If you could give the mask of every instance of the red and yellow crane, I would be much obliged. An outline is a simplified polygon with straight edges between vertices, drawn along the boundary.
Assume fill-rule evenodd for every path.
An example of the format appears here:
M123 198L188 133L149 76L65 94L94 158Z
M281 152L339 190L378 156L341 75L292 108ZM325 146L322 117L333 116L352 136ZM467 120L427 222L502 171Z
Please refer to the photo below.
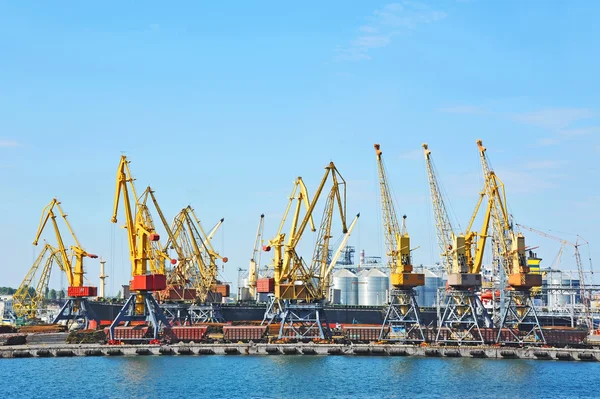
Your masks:
M47 243L25 280L30 280L35 273L34 269L39 269L42 259L46 257L39 288L44 290L48 283L52 264L57 263L66 276L68 284L67 299L53 322L65 321L68 323L76 321L84 328L95 327L92 323L99 324L99 320L89 305L87 298L97 296L97 287L84 284L84 271L83 258L90 258L95 259L99 256L87 252L81 246L58 200L54 198L43 210L40 222L33 244L37 245L48 222L51 221L57 243L53 248ZM56 219L55 208L59 213L74 242L68 250L65 244ZM21 293L17 291L17 302L22 302L19 298ZM35 302L39 303L39 298ZM30 316L33 311L29 311ZM21 307L20 303L17 308Z
M157 340L161 328L168 327L169 323L155 299L152 293L166 289L166 277L164 273L164 258L161 253L159 244L160 236L156 231L147 208L136 194L134 183L127 158L124 154L121 158L117 172L116 185L112 222L116 224L119 205L122 198L123 204L131 263L132 267L131 271L132 279L130 283L131 295L113 322L110 327L111 340L115 339L114 329L122 322L128 323L132 321L145 321L153 327L153 338Z

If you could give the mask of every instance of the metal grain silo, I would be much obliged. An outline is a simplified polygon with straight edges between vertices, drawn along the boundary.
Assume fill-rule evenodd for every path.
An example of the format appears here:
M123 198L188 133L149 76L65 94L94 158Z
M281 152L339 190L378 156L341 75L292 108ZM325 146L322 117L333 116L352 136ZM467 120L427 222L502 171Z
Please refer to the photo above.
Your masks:
M422 271L425 277L425 283L423 286L415 287L415 290L417 294L417 301L420 306L435 306L437 298L437 292L438 288L445 286L445 282L441 274L437 274L429 269L424 268Z
M358 305L358 279L356 275L350 271L346 269L342 269L333 274L333 288L340 291L340 303L346 305Z
M370 270L366 270L358 275L358 291L359 305L366 306L378 306L387 303L387 299L389 288L389 277L379 269L371 269Z

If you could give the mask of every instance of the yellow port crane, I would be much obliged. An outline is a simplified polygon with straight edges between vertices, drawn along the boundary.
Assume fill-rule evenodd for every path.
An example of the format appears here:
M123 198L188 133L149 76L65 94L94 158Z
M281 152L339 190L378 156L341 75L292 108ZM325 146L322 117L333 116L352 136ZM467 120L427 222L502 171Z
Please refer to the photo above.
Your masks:
M274 302L279 304L281 321L279 339L307 339L312 338L329 339L331 335L323 307L330 282L330 275L334 265L329 259L329 244L334 211L337 206L339 212L343 233L347 235L351 232L346 223L346 183L334 164L330 162L312 200L309 198L307 190L301 178L296 179L293 190L276 237L268 243L275 250L273 263L275 286ZM331 188L328 193L311 263L307 265L297 252L297 247L309 223L314 232L313 214L326 184L331 179ZM288 214L294 202L296 202L289 234L287 239L282 231ZM300 214L303 204L306 209L304 217L300 218ZM356 218L350 227L353 228L356 223Z
M403 216L402 230L399 224L388 180L380 144L374 144L376 155L378 171L384 235L386 245L387 263L390 273L390 280L392 287L390 298L380 335L380 339L390 339L406 342L410 341L423 342L425 338L421 327L419 307L417 303L414 288L424 285L424 274L413 272L410 242L410 237L406 229L406 216Z
M516 223L516 226L537 234L546 238L560 242L561 246L557 259L557 263L558 263L566 245L574 247L574 256L579 278L579 290L582 303L584 307L584 318L586 326L591 330L593 328L591 312L590 306L591 304L590 292L588 291L585 277L585 273L579 249L580 246L590 244L584 239L577 234L577 240L574 242L554 236L539 230Z
M52 269L54 263L58 264L61 270L65 270L62 264L62 259L57 254L57 250L49 244L46 243L22 282L13 296L13 310L17 317L26 317L30 319L37 319L38 311L43 309L46 290L47 290Z
M199 220L191 206L187 206L178 213L174 220L172 229L174 233L173 242L177 243L182 252L180 259L173 271L177 277L177 292L181 292L185 302L193 302L190 306L185 309L186 321L191 323L206 322L220 322L224 321L221 315L218 294L214 291L219 291L222 286L218 279L218 269L217 260L221 260L224 264L228 261L227 257L223 257L215 251L211 243L212 237L225 219L221 219L207 236ZM182 260L186 261L182 267Z
M541 344L545 343L543 332L533 305L531 289L542 285L542 274L531 272L527 261L525 239L524 235L514 229L512 218L508 211L504 185L490 166L486 153L487 149L483 145L481 140L476 141L478 147L486 189L486 195L493 200L492 210L493 238L496 244L497 256L504 272L508 279L507 296L501 318L497 340L502 342L535 343ZM506 328L511 333L509 338L500 333Z
M99 325L99 320L90 306L87 297L97 297L97 287L84 285L84 270L83 259L87 257L95 260L98 256L87 252L81 246L58 200L55 198L43 209L40 223L33 243L36 247L48 222L51 221L57 243L49 258L55 257L60 259L57 263L66 276L68 284L67 299L52 323L63 321L68 323L77 322L84 328L95 327L91 322ZM68 250L65 245L56 218L55 209L57 209L74 242ZM44 286L47 286L50 270L43 271L44 278L40 281L46 281ZM46 245L40 256L49 254L50 249ZM50 266L53 262L46 262L46 266Z
M448 289L446 295L444 312L440 321L436 341L441 342L476 343L484 343L484 338L481 332L481 327L489 327L493 324L476 291L482 286L481 271L493 204L493 198L488 197L486 209L484 213L482 226L479 233L472 230L475 221L487 192L485 187L481 192L468 226L464 233L458 233L452 227L435 169L428 144L423 144L427 172L438 243L443 266L448 276Z
M115 337L114 330L122 321L127 325L132 321L145 321L151 325L153 333L153 339L157 339L161 328L169 327L169 323L154 297L151 293L166 289L166 277L164 273L164 258L160 254L159 234L155 230L148 209L140 200L136 193L133 179L126 156L122 154L117 171L116 186L112 219L112 223L117 223L117 216L120 202L122 197L132 269L130 287L132 293L115 319L110 326L110 338L114 341Z

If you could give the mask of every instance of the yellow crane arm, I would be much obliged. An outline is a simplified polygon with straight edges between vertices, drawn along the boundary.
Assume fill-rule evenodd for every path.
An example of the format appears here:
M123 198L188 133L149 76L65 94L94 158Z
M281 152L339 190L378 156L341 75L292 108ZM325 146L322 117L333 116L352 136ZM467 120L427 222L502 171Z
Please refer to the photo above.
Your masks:
M445 204L440 186L431 156L431 151L426 143L422 145L424 152L428 179L437 234L437 240L441 256L442 264L447 273L450 273L453 262L452 256L453 256L454 229L451 223Z

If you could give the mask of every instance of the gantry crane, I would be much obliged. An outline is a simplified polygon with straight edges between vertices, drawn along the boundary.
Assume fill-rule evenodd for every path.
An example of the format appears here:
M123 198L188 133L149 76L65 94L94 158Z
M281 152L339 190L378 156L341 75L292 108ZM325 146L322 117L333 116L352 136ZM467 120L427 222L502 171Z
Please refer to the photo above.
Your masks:
M391 339L406 342L410 341L423 342L425 338L421 327L419 307L417 303L414 288L424 285L424 273L414 273L411 258L410 237L406 229L406 216L403 217L402 230L399 225L383 159L380 144L374 144L376 155L378 170L384 234L386 246L387 264L389 269L392 288L380 334L380 339Z
M46 243L27 274L13 296L13 310L17 317L25 317L31 319L37 318L38 311L42 309L44 305L45 294L48 286L53 264L58 264L61 270L65 270L62 260L57 254L58 250L49 244Z
M256 234L254 246L252 256L250 260L249 271L248 284L251 298L256 299L257 292L256 287L259 271L261 256L261 252L262 238L264 230L264 214L261 214Z
M37 246L39 240L49 220L51 219L57 243L56 247L52 249L46 244L43 251L25 280L30 279L35 273L34 269L38 269L42 258L50 254L43 269L40 288L44 290L47 286L52 264L56 262L67 277L68 285L67 300L52 323L63 321L68 323L76 321L82 324L83 328L96 327L90 323L93 321L97 327L100 321L90 306L87 298L97 296L97 287L84 285L84 272L83 258L98 258L98 256L87 252L82 248L58 200L54 198L43 210L40 222L33 244ZM57 209L73 239L74 245L70 246L70 251L66 248L56 219L55 208Z
M87 297L97 297L97 286L84 286L84 273L83 258L88 257L88 258L97 259L97 255L86 252L81 246L73 230L70 225L66 215L63 211L58 200L55 197L44 209L38 230L35 238L33 244L37 245L43 231L48 221L51 219L58 244L57 248L60 255L69 286L67 292L67 300L52 323L57 323L62 320L69 322L77 320L83 321L85 329L90 328L90 321L93 320L98 326L100 321L90 306ZM75 245L70 246L71 258L69 255L63 241L56 219L54 212L54 207L57 208L74 241ZM75 265L73 266L71 259L75 259Z
M187 270L187 280L195 295L193 302L187 309L189 323L210 322L224 322L221 312L220 301L216 291L219 284L217 259L225 263L229 261L227 257L222 256L215 251L212 245L211 240L219 226L224 222L222 218L207 236L192 207L188 206L181 211L176 218L182 226L176 237L184 250L185 255L190 261Z
M478 202L472 215L468 227L464 233L459 233L454 230L449 218L431 157L431 152L427 144L423 144L425 158L438 242L443 265L448 276L448 290L446 295L444 312L439 323L436 341L443 342L474 343L484 343L484 338L481 332L481 327L489 327L493 324L488 314L476 292L482 286L481 269L491 215L492 199L488 197L486 210L484 214L482 227L479 233L472 231L474 223L487 192L485 188L480 194Z
M493 239L497 244L499 261L508 279L507 296L506 301L501 319L497 341L524 343L545 343L544 335L533 304L531 293L531 289L542 285L542 274L531 272L527 261L525 241L524 235L514 229L512 218L508 211L505 190L502 182L491 168L486 155L486 149L483 145L481 140L477 140L477 144L484 177L486 184L486 195L493 199L492 213L493 233ZM501 331L506 328L510 331L510 339L505 338Z
M115 198L112 219L112 223L116 223L119 205L122 197L126 222L126 226L132 269L130 287L132 293L115 319L110 326L110 337L113 342L115 338L114 329L122 322L128 324L132 321L145 321L151 325L153 333L153 339L158 339L161 328L169 327L169 323L162 310L159 306L152 293L166 289L166 277L164 273L164 258L158 254L160 236L156 231L150 217L149 212L136 194L134 183L126 156L122 154L117 173Z
M323 178L312 200L310 200L306 188L300 176L296 181L276 237L268 245L275 250L273 263L275 286L274 302L281 306L280 313L281 324L279 334L279 339L307 339L311 338L330 339L331 333L324 311L324 303L330 283L330 277L334 264L328 261L329 247L334 210L337 207L341 221L343 233L348 235L351 231L346 225L346 199L345 182L332 161L329 163ZM331 188L327 197L311 263L307 265L297 252L297 247L308 224L314 232L313 214L327 181L331 179ZM289 212L294 202L296 202L289 234L287 240L282 230ZM300 214L303 204L307 210L301 219ZM350 227L353 228L356 223L356 218Z
M577 234L577 239L574 243L568 240L563 239L533 228L522 225L517 223L516 225L520 228L524 229L561 243L561 247L557 258L559 260L566 245L572 246L574 249L574 256L578 272L580 283L579 287L581 300L584 307L585 325L591 330L593 327L590 307L591 303L590 293L587 289L585 279L585 273L579 249L580 246L590 244L584 239Z

